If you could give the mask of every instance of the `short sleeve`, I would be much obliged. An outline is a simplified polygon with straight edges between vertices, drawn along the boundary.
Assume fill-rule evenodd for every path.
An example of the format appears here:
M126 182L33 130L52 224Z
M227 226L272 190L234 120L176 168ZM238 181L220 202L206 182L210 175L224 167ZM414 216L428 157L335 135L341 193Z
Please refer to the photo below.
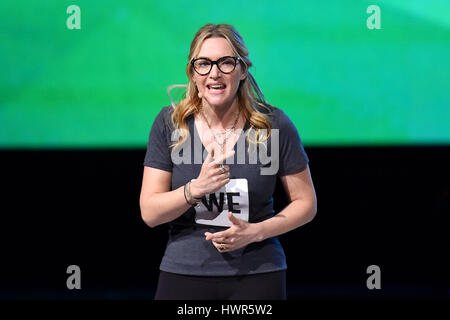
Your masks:
M144 161L143 165L167 171L172 172L173 165L170 154L169 141L170 136L169 133L168 123L169 107L164 107L159 113L156 117L153 123L152 127L150 131L148 143Z
M278 123L279 125L279 138L280 154L278 175L283 176L302 171L307 167L309 160L301 141L298 131L294 124L285 113L285 112L279 109Z

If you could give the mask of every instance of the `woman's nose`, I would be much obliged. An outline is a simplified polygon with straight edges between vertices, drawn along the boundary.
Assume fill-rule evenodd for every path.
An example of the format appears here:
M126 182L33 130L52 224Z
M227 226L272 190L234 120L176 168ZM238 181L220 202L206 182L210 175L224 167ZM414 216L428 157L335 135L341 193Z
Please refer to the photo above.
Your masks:
M212 68L210 72L210 76L213 78L215 78L219 77L221 72L220 71L217 65L218 64L213 64Z

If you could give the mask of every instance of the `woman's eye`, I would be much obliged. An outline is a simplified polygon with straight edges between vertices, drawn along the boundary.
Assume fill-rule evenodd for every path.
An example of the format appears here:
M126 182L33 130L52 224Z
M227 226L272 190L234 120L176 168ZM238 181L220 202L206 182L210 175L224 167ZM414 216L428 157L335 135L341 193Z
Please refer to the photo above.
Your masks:
M225 60L221 63L224 64L229 65L233 65L234 64L234 60L230 59L226 59L228 60Z

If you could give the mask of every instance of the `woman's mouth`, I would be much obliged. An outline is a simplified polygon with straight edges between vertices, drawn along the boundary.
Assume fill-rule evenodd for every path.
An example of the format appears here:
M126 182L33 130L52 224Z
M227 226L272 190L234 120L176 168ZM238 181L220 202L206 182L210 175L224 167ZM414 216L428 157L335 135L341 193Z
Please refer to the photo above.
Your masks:
M221 94L225 92L226 85L224 84L209 84L205 87L207 87L209 93L214 94Z

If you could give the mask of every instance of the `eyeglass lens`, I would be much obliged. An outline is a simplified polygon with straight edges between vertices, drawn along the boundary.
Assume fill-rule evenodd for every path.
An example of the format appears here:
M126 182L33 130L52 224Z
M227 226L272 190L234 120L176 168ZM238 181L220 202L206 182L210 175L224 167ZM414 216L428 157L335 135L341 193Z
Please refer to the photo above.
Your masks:
M195 60L194 64L193 64L196 71L200 74L205 75L210 72L214 63L210 60L205 58L200 58L202 59ZM224 57L217 60L217 64L219 68L220 71L224 73L229 73L233 71L236 65L235 59L231 57Z

